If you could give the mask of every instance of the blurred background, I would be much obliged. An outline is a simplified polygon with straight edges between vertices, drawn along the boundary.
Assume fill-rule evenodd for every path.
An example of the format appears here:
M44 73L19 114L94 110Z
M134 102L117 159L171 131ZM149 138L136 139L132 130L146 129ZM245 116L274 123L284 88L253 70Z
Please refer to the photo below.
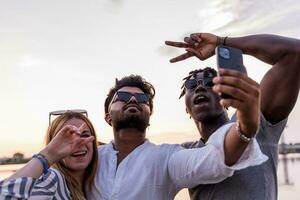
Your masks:
M2 161L7 159L29 157L40 150L44 144L44 137L48 123L48 115L50 111L65 109L86 109L97 131L99 139L103 142L109 142L113 138L111 128L104 122L104 100L109 89L114 83L115 79L131 74L140 74L155 86L157 94L154 101L154 112L148 132L148 137L156 143L177 143L199 139L195 126L186 113L183 100L178 100L182 79L193 69L207 66L216 67L215 56L205 61L200 61L194 58L174 64L168 63L169 59L184 52L164 45L165 40L180 40L194 32L210 32L223 36L239 36L251 34L268 33L299 38L300 2L289 0L278 1L274 0L259 1L225 0L166 0L162 1L116 0L88 0L84 1L58 0L45 1L33 0L22 1L12 0L0 0L0 134L0 157ZM294 154L280 158L286 161L279 163L279 199L298 199L300 191L300 175L296 169L300 167L298 155ZM299 125L300 104L299 99L289 118L288 125L284 132L284 143L300 143ZM250 77L259 82L269 66L249 56L243 56ZM7 176L21 165L0 165L0 180ZM189 199L185 190L178 195L176 199Z

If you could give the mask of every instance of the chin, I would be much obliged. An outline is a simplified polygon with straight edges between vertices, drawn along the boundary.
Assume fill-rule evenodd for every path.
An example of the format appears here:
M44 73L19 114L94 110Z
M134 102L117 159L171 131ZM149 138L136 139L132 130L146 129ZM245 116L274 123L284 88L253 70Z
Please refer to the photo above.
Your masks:
M197 115L196 114L194 120L200 122L204 123L207 122L211 121L214 117L206 113L201 113Z
M82 159L74 158L72 158L66 161L67 166L70 170L75 171L81 171L86 169L91 161L91 158L86 157Z
M80 171L84 170L88 167L88 163L75 163L71 165L70 164L69 169L71 169L73 171Z

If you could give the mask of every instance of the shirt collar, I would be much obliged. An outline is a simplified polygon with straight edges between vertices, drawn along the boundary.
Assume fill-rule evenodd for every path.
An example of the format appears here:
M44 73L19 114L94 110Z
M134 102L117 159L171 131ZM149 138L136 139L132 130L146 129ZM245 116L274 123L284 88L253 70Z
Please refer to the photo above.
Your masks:
M115 151L113 144L114 140L112 140L108 145L108 149L110 153L114 154L118 154L120 152L116 150ZM135 151L139 149L143 149L150 144L149 140L146 138L143 144L140 145L133 150Z

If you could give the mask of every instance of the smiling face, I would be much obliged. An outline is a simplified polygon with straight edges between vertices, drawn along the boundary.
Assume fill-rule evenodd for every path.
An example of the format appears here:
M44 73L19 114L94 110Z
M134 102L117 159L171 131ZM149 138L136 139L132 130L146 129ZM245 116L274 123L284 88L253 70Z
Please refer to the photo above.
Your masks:
M138 87L132 87L126 86L119 89L114 96L109 106L107 115L106 116L106 121L117 131L121 129L129 128L133 128L137 129L143 133L147 127L149 123L150 117L151 112L150 111L149 102L138 102L137 97L145 93ZM118 96L118 92L125 92L133 95L127 102Z
M84 171L90 163L92 159L93 155L93 142L92 142L87 143L87 144L79 146L77 150L70 156L66 157L63 161L65 167L73 171ZM85 124L83 129L81 132L81 137L86 137L91 136L91 131L86 123L86 122L81 119L75 118L71 118L64 123L64 125L70 125L75 126L78 128L83 124Z
M218 117L224 113L224 109L219 102L221 100L220 99L219 95L212 90L211 85L207 84L206 83L207 77L204 77L204 73L203 72L199 72L195 77L191 77L190 79L195 79L197 83L194 87L190 88L185 88L185 99L186 109L187 111L195 121L202 122L207 122L217 117Z

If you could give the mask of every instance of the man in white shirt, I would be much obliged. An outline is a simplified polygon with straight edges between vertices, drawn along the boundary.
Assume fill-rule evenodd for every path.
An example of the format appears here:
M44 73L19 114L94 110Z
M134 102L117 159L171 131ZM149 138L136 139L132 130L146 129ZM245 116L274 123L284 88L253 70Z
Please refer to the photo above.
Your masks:
M132 200L136 199L163 200L174 199L177 192L183 188L195 186L199 184L206 184L219 182L228 177L233 175L234 170L242 169L246 167L260 164L268 159L261 152L257 143L253 138L259 125L260 90L256 83L252 83L253 86L246 88L251 92L256 94L250 103L241 104L240 111L238 118L240 128L237 128L237 123L229 123L220 127L203 148L197 149L185 149L179 145L156 145L149 142L146 138L146 129L149 125L150 116L153 110L153 99L155 95L154 87L140 76L135 75L131 75L116 81L115 86L110 90L105 102L105 119L109 125L113 127L114 139L110 144L100 146L99 151L99 163L97 175L95 179L95 188L91 193L87 194L89 199L109 199ZM242 140L241 135L248 138L252 138L249 143ZM224 92L217 89L216 92Z

